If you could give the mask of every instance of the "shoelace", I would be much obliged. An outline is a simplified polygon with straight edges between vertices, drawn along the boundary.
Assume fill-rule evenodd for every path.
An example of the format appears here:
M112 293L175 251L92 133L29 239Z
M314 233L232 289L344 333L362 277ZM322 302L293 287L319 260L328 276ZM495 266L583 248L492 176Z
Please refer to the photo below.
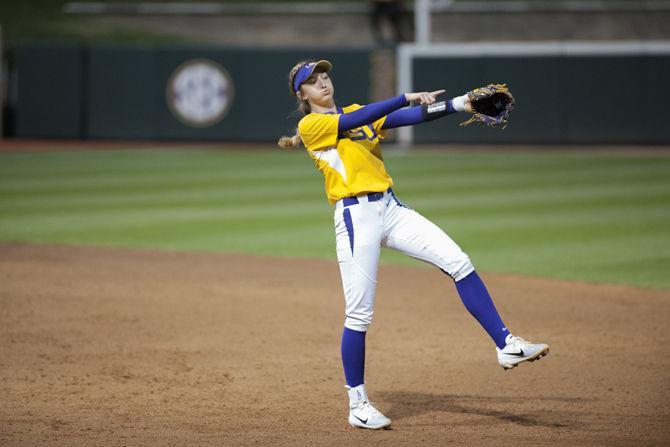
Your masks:
M529 346L532 343L530 343L522 338L517 336L512 336L511 343L514 347L518 347L521 348Z

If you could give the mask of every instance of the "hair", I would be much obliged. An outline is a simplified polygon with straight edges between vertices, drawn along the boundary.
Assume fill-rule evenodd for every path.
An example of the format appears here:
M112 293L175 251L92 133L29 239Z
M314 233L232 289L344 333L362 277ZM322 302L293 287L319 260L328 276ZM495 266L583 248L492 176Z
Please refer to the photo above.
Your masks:
M303 60L296 63L289 73L288 78L288 86L291 93L297 100L297 110L293 113L301 113L304 115L311 113L311 108L308 102L299 98L294 90L293 83L295 76L300 68L303 64L316 61L310 60ZM281 136L278 141L278 146L284 149L297 148L301 142L297 127L293 136Z

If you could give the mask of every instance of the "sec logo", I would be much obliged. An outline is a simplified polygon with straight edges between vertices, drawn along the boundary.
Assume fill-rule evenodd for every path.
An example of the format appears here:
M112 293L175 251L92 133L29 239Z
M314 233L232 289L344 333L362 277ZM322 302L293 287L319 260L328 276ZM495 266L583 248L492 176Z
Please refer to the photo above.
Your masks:
M222 120L232 104L234 95L234 85L231 77L223 67L215 62L205 59L194 59L181 64L173 73L168 81L166 97L168 105L175 117L185 124L194 127L207 127L213 125Z

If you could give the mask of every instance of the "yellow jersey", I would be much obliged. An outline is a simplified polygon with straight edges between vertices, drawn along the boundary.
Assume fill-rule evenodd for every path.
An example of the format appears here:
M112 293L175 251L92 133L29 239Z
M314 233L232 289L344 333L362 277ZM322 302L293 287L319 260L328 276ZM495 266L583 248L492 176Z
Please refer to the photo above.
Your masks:
M380 140L384 138L382 127L386 119L385 116L370 124L341 133L337 132L340 114L311 113L302 118L298 125L298 133L309 154L325 178L325 189L329 203L333 204L342 198L355 196L364 193L386 191L393 183L392 179L385 169L381 153ZM342 109L344 114L360 109L361 105L353 104Z

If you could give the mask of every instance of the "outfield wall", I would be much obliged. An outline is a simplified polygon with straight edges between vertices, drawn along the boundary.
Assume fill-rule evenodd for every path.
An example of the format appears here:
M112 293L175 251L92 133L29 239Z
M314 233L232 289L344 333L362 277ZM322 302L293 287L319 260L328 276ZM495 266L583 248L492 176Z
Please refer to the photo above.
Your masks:
M492 83L506 83L515 96L516 106L509 125L504 132L494 132L482 126L457 127L435 122L413 128L403 128L399 133L400 142L438 143L445 141L456 143L528 143L571 144L576 143L666 144L670 142L670 116L665 107L670 101L670 90L661 87L670 76L670 41L622 41L600 42L557 41L553 42L495 42L419 45L402 45L398 52L398 90L430 90L442 84L455 95L477 86Z
M31 44L12 47L17 84L13 134L18 137L104 139L152 139L260 141L271 141L295 130L296 116L290 116L297 104L288 89L288 71L297 60L324 57L334 62L338 89L337 98L343 102L366 102L368 97L369 49L328 50L298 49L289 50L209 48L190 46L164 48L137 46L70 46L46 44ZM179 88L174 87L175 80L190 61L196 63L205 61L206 65L196 66L192 74L182 76ZM178 100L182 100L183 106L179 111Z
M128 46L86 46L43 44L24 44L10 48L16 80L11 135L32 138L225 140L230 141L275 141L279 135L292 133L298 118L292 114L296 102L288 93L287 72L298 59L322 57L333 61L337 100L340 104L369 101L373 87L371 83L372 49L282 49ZM454 96L477 86L493 82L507 82L517 99L517 108L506 131L494 131L480 126L458 127L454 117L414 127L412 141L427 143L500 143L559 144L563 143L670 144L670 117L666 106L670 101L670 91L664 88L665 80L670 79L670 54L586 54L478 55L471 53L434 56L417 54L410 70L408 87L398 91L447 89L447 94ZM206 61L208 65L189 66L189 76L182 70L189 61ZM178 105L179 101L196 120L184 116Z

